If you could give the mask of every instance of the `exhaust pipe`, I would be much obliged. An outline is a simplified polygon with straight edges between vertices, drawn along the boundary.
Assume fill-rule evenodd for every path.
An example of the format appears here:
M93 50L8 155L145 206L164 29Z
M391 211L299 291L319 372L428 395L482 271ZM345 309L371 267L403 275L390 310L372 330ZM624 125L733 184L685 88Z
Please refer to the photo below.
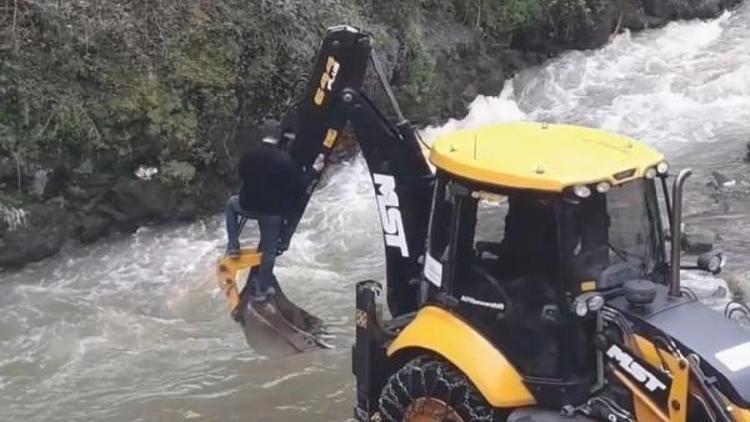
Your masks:
M692 175L692 169L687 168L680 171L673 185L672 201L671 230L671 268L669 294L675 297L681 296L680 273L681 243L682 207L682 197L684 184L688 177Z

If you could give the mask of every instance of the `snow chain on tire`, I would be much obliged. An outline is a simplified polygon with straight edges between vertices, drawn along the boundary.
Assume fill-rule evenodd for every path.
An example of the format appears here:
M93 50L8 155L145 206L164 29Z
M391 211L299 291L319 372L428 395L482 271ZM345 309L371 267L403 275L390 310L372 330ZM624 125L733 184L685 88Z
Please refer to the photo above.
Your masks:
M383 421L396 422L415 420L440 420L452 422L484 421L488 422L501 420L498 414L486 401L466 376L445 360L429 356L421 356L410 361L388 379L379 399L379 408Z

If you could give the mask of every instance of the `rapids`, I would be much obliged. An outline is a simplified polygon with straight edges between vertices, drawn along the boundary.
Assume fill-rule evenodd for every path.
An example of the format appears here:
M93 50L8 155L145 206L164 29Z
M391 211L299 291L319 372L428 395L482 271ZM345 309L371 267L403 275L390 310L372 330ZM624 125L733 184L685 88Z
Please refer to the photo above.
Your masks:
M265 358L248 349L240 329L229 318L224 300L215 285L213 264L225 244L222 222L219 216L189 225L141 229L133 236L111 238L92 246L68 249L58 256L16 272L0 273L0 421L218 421L345 420L350 416L354 390L348 351L353 338L354 284L363 279L384 277L383 248L373 194L362 159L335 167L333 177L316 193L288 252L278 262L277 275L291 299L328 321L337 335L336 349L279 359ZM599 127L640 138L664 151L674 167L692 166L696 172L687 187L686 222L716 231L721 236L718 245L730 256L725 278L750 294L750 182L744 144L750 140L750 4L711 22L675 22L662 29L617 36L601 50L569 53L515 77L498 97L477 97L467 118L424 131L430 140L445 130L496 121L521 119L576 123ZM737 181L735 186L719 190L707 185L716 169ZM254 244L257 234L253 226L243 243Z

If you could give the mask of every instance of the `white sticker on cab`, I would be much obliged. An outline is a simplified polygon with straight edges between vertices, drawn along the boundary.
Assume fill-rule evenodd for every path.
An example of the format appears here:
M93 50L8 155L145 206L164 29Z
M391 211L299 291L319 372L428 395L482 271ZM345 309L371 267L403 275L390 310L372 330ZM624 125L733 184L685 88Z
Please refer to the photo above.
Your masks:
M726 349L715 354L715 357L724 365L733 372L737 372L750 367L750 341L742 344Z
M430 255L428 252L426 256L424 268L424 274L428 281L429 281L436 286L439 287L441 286L442 278L442 271L443 267L441 263Z

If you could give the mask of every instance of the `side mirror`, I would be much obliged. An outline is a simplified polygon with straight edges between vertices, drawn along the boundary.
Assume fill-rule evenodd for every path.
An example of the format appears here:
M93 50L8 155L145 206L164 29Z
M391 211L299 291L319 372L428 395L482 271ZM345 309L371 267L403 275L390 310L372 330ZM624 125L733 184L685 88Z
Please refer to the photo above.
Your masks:
M715 275L719 274L722 270L726 262L725 256L720 252L708 252L698 256L697 261L697 268L701 270L709 272Z

